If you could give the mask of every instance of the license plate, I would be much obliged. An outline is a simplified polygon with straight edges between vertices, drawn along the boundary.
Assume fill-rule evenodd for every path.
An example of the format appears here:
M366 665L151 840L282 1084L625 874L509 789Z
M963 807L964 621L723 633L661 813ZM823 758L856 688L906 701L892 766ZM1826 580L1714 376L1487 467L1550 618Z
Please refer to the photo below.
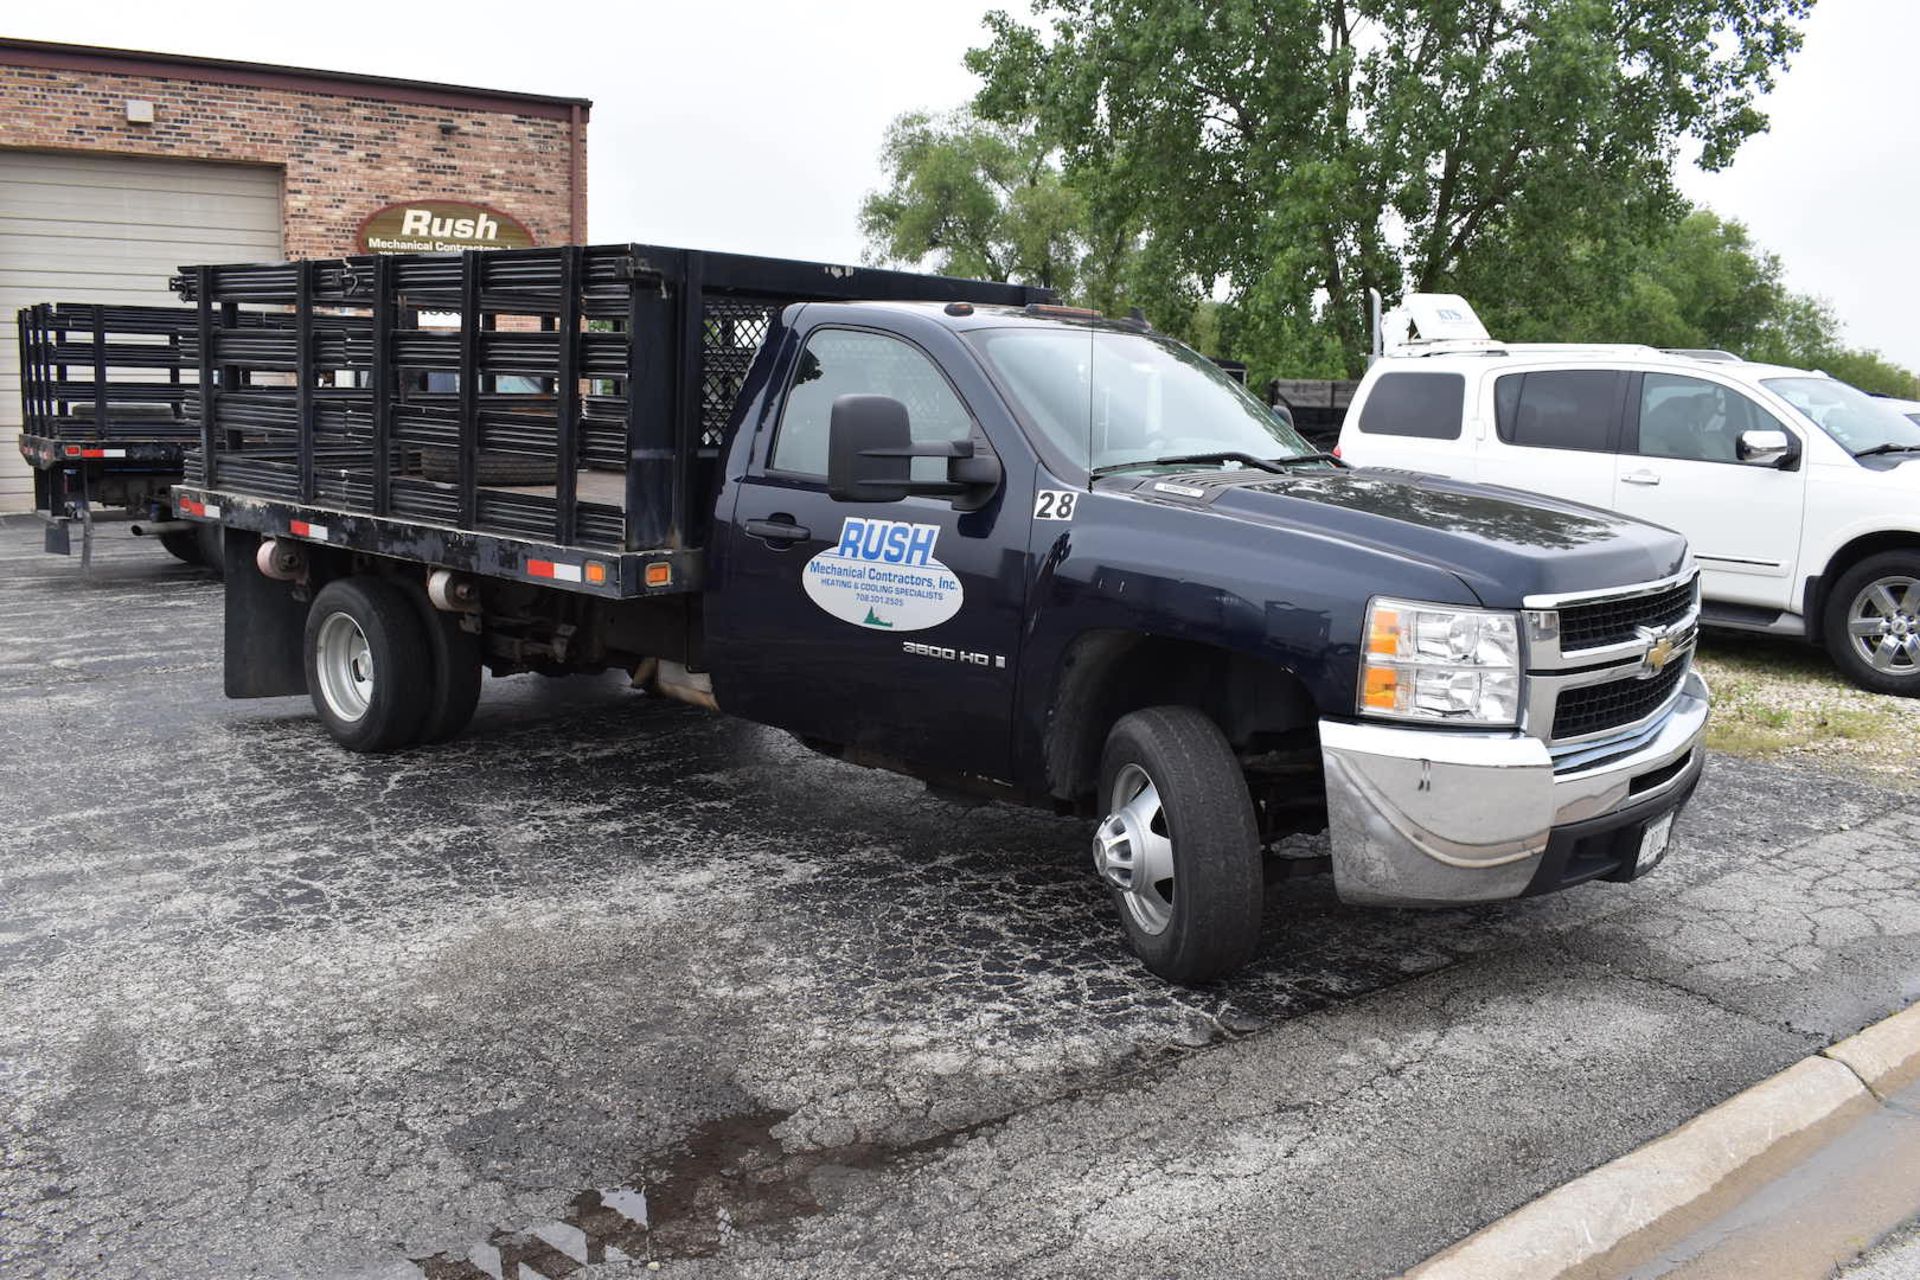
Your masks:
M1643 833L1636 862L1636 874L1647 871L1660 862L1666 853L1669 843L1675 814L1670 812L1648 825Z

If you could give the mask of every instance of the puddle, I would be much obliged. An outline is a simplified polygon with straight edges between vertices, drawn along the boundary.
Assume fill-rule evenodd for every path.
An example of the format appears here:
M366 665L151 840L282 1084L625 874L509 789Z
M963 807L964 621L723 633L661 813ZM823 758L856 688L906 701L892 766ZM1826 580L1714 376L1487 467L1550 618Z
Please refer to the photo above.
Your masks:
M772 1132L788 1113L764 1112L720 1119L696 1130L661 1162L624 1186L582 1191L562 1218L527 1230L497 1231L463 1254L444 1253L412 1261L423 1280L560 1280L597 1263L652 1262L710 1256L737 1230L765 1230L824 1210L817 1193L905 1154L950 1143L953 1134L902 1147L860 1144L787 1153Z

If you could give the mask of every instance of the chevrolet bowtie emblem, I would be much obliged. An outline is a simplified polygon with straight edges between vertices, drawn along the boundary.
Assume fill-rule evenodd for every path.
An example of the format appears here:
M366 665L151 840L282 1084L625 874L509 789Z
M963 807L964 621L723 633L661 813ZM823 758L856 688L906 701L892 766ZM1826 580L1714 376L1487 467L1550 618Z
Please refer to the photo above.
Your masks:
M1680 652L1690 637L1690 630L1676 636L1671 629L1647 627L1637 627L1638 636L1648 647L1636 676L1640 679L1651 679L1661 674Z

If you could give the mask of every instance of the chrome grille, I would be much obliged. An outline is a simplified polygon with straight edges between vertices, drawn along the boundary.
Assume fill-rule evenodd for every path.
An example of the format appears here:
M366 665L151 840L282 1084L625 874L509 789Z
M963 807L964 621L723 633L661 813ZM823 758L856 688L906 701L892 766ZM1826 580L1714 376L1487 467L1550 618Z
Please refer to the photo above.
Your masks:
M1627 678L1565 690L1560 695L1554 713L1551 736L1555 741L1582 737L1635 723L1658 711L1676 694L1690 666L1690 661L1682 659L1650 679Z
M1689 580L1652 594L1565 607L1559 610L1561 648L1563 653L1608 646L1635 640L1640 627L1663 628L1682 621L1694 610L1695 584Z
M1630 587L1558 597L1528 597L1524 603L1528 646L1528 700L1526 731L1558 748L1564 744L1589 744L1634 731L1672 706L1690 669L1698 622L1698 576L1690 570L1685 575Z

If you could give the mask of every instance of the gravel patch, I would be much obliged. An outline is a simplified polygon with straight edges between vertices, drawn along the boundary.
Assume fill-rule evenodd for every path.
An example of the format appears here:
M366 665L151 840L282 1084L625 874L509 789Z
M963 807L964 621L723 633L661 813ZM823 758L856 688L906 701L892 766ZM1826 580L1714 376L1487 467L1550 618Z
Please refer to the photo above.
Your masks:
M1884 786L1920 792L1920 701L1857 689L1837 672L1823 651L1794 641L1762 636L1704 634L1696 664L1713 689L1714 707L1707 738L1711 749L1741 756L1799 758L1825 767L1864 771Z

